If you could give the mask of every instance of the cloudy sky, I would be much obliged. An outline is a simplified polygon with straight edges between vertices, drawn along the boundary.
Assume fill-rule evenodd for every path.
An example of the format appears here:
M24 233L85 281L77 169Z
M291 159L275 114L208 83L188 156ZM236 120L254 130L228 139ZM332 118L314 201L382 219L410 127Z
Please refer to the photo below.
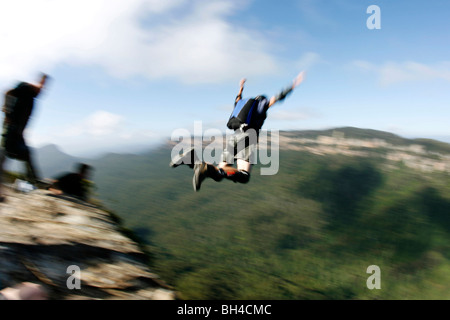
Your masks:
M2 0L0 5L0 88L3 92L21 81L35 82L40 71L51 75L52 81L39 99L26 138L33 147L55 142L68 154L81 155L112 151L135 151L149 146L180 128L192 129L195 121L202 121L204 129L215 128L224 131L242 76L248 79L244 95L275 94L284 87L302 70L307 70L307 79L287 100L270 111L265 129L323 129L342 126L352 126L388 131L407 137L429 137L450 142L450 23L448 19L450 2L443 0L422 1L378 0L213 0ZM375 4L381 9L381 29L369 29L367 7Z

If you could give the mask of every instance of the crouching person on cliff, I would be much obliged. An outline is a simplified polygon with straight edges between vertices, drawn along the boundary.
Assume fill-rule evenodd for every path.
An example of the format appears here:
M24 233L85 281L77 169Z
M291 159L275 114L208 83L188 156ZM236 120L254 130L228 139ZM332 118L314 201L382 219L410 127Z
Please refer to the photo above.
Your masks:
M48 189L57 195L66 194L77 198L84 201L88 199L89 190L87 181L89 178L93 167L83 163L77 164L77 171L73 173L67 173L60 176L54 180L53 184Z

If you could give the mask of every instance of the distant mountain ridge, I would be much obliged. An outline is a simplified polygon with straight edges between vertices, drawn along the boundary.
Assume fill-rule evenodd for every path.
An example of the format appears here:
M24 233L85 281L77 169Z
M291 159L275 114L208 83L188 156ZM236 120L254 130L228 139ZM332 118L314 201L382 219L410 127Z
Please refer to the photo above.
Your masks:
M364 129L353 127L339 127L341 128L336 128L324 130L315 130L293 131L285 131L281 133L291 137L306 138L311 138L321 136L332 136L337 133L342 133L344 138L367 140L380 139L394 145L400 145L417 144L422 145L431 151L450 153L450 143L448 143L432 139L419 138L413 139L405 138L389 132L371 129Z
M71 171L76 163L84 161L83 159L69 155L64 152L56 145L52 144L37 148L32 148L31 151L34 157L34 161L40 174L44 178L52 178L58 173ZM11 160L5 162L5 170L15 172L25 172L24 164L18 161Z
M437 152L445 154L450 154L450 144L432 139L410 139L402 137L392 133L370 129L363 129L352 127L344 127L324 130L281 131L279 136L297 139L316 139L321 136L338 137L345 139L374 140L375 139L382 140L390 144L397 146L419 145L431 152ZM96 166L100 166L104 163L114 162L116 158L122 159L128 157L132 159L155 152L157 153L164 149L167 149L167 145L163 145L158 148L150 150L139 155L133 154L126 154L110 153L94 159L85 159L78 157L72 156L61 150L58 146L51 144L34 150L38 167L44 177L51 178L60 173L73 170L76 163L83 162ZM11 162L7 164L7 169L12 171L23 170L19 164ZM170 158L170 151L167 157Z
M53 145L48 145L35 150L36 158L36 163L40 170L42 175L47 178L53 178L57 174L62 172L66 172L74 170L74 165L79 162L83 162L84 160L67 154L61 150L58 146L51 144Z

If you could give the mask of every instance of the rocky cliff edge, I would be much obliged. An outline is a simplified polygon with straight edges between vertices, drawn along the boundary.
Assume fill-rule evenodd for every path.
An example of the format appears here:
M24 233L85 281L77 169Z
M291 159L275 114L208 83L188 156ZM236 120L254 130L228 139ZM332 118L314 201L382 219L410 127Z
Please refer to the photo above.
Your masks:
M151 272L145 262L147 258L137 244L121 232L122 228L109 213L93 205L66 196L56 196L46 190L37 190L24 194L6 188L6 202L0 204L0 288L12 286L22 282L32 282L42 285L48 293L49 299L109 299L132 300L175 300L175 293L158 276Z

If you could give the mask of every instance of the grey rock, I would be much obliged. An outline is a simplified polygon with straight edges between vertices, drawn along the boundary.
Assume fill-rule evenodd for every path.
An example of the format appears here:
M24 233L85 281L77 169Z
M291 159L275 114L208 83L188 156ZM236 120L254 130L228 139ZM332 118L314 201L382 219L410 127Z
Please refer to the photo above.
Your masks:
M176 298L175 292L150 270L146 263L147 257L136 243L121 232L121 227L108 212L94 205L66 196L56 196L45 190L36 190L26 194L17 192L5 187L6 201L0 204L0 289L26 281L42 284L49 294L49 299L110 299L133 300L171 300ZM67 269L71 266L76 266L80 273L73 273ZM79 283L79 288L70 289L68 283L74 284Z

